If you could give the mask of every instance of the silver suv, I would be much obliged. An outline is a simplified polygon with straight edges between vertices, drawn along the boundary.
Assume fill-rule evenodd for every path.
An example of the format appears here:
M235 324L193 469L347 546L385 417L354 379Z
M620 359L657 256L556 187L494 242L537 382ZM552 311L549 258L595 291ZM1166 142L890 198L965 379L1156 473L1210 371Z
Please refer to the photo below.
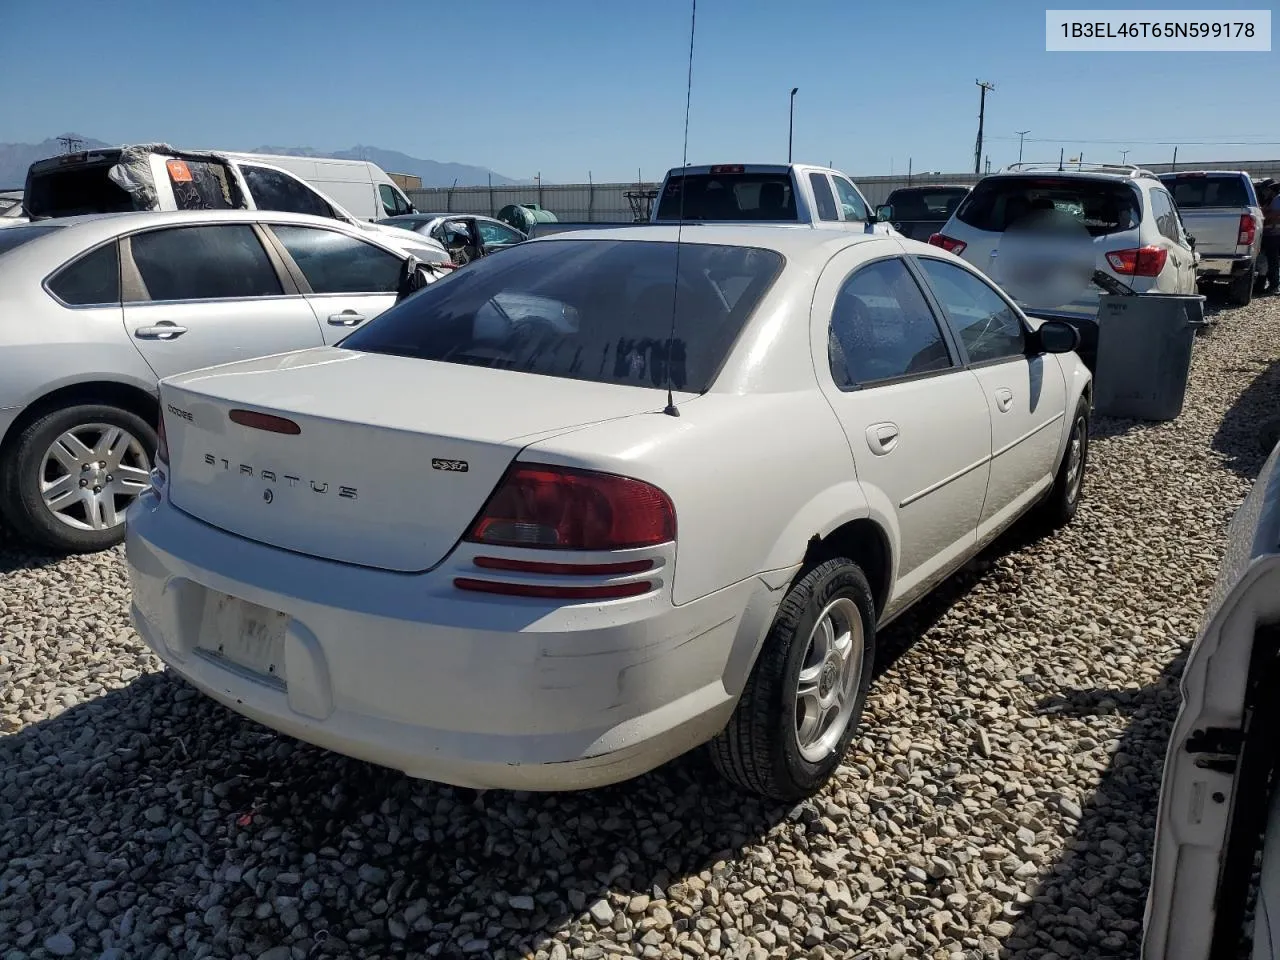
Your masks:
M330 219L265 211L107 213L51 220L0 229L0 514L8 527L45 547L73 551L98 550L122 539L125 507L147 486L156 446L157 379L197 368L336 342L396 302L410 253L381 237Z
M942 228L928 241L960 256L1004 286L1003 267L1017 251L1010 248L1028 234L1021 229L1043 211L1078 223L1082 243L1093 245L1093 268L1121 281L1138 293L1196 294L1196 252L1171 195L1156 175L1142 168L1100 164L1082 164L1061 170L1059 164L1016 164L979 181ZM1081 356L1092 366L1096 349L1099 287L1090 283L1066 302L1029 302L1013 294L1027 312L1064 318L1081 329Z

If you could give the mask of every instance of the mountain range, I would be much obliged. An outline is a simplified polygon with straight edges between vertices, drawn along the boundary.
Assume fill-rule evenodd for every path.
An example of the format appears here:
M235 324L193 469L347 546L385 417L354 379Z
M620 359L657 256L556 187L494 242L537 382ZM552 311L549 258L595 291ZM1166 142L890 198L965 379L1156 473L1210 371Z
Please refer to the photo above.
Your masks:
M308 147L261 146L244 152L270 153L286 155L369 160L389 173L400 173L421 177L423 187L459 185L486 185L491 177L494 185L522 182L478 166L416 158L400 152L376 147L358 145L347 150L323 151ZM38 143L0 143L0 189L21 187L25 181L27 169L32 162L66 152L59 138L50 138ZM67 133L80 142L80 149L97 149L114 146L102 141Z

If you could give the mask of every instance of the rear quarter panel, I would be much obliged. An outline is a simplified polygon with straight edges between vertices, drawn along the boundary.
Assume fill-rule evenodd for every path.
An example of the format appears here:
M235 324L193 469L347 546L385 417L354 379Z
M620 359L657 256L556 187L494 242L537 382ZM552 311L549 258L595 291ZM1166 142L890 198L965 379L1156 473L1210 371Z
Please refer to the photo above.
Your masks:
M786 569L802 561L809 538L828 533L842 523L868 514L846 439L828 404L816 387L812 389L753 395L708 394L679 404L679 418L657 412L594 426L532 445L520 458L614 472L643 479L663 489L674 502L678 524L673 602L686 603L765 571Z

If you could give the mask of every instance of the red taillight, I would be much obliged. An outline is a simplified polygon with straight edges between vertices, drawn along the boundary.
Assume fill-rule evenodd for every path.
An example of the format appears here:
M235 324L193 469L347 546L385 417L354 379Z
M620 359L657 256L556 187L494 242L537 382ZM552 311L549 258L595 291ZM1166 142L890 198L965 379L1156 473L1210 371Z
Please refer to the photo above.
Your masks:
M1236 242L1240 245L1249 246L1253 244L1256 234L1256 222L1251 214L1242 214L1240 217L1238 238Z
M633 581L617 584L607 584L584 586L570 586L493 581L467 578L455 578L453 582L458 589L491 594L547 599L607 600L638 596L650 591L653 585L648 581Z
M661 489L642 481L616 475L547 465L521 464L510 469L464 537L468 541L482 544L569 550L616 550L652 546L676 539L675 511L670 499Z
M1167 250L1161 247L1151 246L1108 252L1106 258L1110 266L1116 273L1130 276L1153 277L1158 275L1164 267L1167 259Z
M161 411L158 419L157 432L157 441L156 458L157 462L169 465L169 453L163 411Z
M949 237L941 233L933 233L928 240L928 244L940 247L949 252L957 255L961 254L967 245L965 242Z
M300 426L295 422L285 418L259 412L242 409L232 409L229 413L229 419L233 422L250 428L288 435L300 435Z

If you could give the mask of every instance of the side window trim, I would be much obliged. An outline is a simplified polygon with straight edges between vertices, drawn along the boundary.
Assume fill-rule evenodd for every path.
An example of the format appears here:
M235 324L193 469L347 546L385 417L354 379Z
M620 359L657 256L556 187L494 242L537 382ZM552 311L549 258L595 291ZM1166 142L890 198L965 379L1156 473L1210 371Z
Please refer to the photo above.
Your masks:
M924 282L931 303L935 303L945 321L945 325L951 335L950 339L957 347L965 369L970 370L1026 359L1025 346L1031 331L1024 320L1021 309L994 283L986 282L987 286L1011 309L1022 330L1024 342L1024 352L986 360L973 361L950 315L932 287L923 268L917 261L931 260L950 265L973 275L980 281L984 280L973 271L938 257L932 257L927 255L911 254L908 257L914 270Z
M119 237L113 237L80 252L53 269L42 279L41 286L45 292L49 296L63 308L72 310L97 309L122 306L124 302L123 259ZM91 304L71 304L62 299L52 288L52 282L68 268L109 245L116 246L118 295L117 300Z
M921 275L909 256L899 253L889 253L865 261L848 271L836 287L837 297L854 276L868 268L881 263L896 260L902 264L913 281L919 289L946 348L951 366L945 368L864 381L842 386L832 378L833 386L842 393L853 393L967 371L966 356L958 350L958 341L953 336L948 323L943 320L936 302L928 285L922 282ZM825 325L830 338L833 310L828 312ZM831 376L829 361L825 366L828 378Z

